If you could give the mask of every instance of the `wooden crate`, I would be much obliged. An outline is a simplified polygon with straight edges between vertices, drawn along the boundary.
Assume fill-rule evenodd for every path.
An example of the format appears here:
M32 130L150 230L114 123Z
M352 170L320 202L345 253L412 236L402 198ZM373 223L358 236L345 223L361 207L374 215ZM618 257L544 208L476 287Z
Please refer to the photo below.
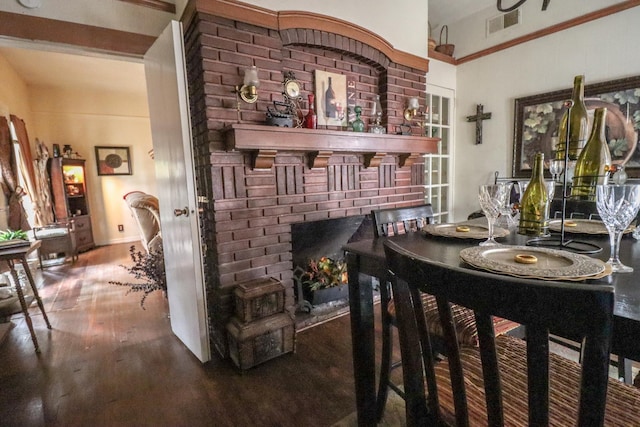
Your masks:
M288 313L280 313L251 322L246 323L234 316L227 325L229 356L240 369L245 370L281 355L295 351L295 340L294 321Z
M246 323L270 316L274 314L284 312L284 300L285 286L279 281L274 278L268 277L250 281L237 285L234 291L235 299L235 313L238 318Z

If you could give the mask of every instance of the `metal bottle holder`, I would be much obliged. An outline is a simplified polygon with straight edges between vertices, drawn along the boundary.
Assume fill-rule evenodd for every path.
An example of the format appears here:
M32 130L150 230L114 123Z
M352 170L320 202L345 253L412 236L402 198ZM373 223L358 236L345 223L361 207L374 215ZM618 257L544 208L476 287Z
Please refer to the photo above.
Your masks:
M566 207L568 197L567 174L569 155L570 131L570 120L567 120L566 134L564 152L564 161L562 189L562 214L561 221L560 236L545 236L527 240L526 245L530 246L554 248L568 250L572 252L583 254L594 254L602 251L602 247L593 243L573 239L565 240L565 233ZM574 104L573 100L568 100L564 102L564 107L567 108L567 117L569 117Z

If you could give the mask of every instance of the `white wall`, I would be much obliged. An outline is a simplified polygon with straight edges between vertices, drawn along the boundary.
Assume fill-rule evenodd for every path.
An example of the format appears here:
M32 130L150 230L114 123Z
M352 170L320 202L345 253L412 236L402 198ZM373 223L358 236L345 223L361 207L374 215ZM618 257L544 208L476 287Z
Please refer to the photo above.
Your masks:
M477 198L477 184L491 182L495 170L502 176L511 176L511 171L514 131L514 99L522 97L571 87L574 75L585 74L586 85L640 74L640 57L637 53L637 41L640 37L640 6L533 41L457 66L457 131L455 151L455 194L454 198L455 220L464 219L470 212L479 209ZM465 122L465 116L475 113L476 104L483 104L486 112L492 112L492 118L483 122L483 145L475 145L475 124ZM561 2L553 1L552 6Z
M344 1L331 0L325 1L310 1L302 2L298 0L245 0L242 2L253 4L274 11L307 11L334 17L353 23L367 29L380 36L390 43L394 48L423 57L427 57L428 22L428 1L401 0L387 1L354 0Z
M541 10L542 1L538 0L526 1L520 8L521 14L521 24L506 29L490 35L486 35L486 20L502 15L494 5L458 22L448 23L449 43L455 44L454 57L459 58L467 55L498 44L536 31L612 5L626 1L624 0L555 0L550 3L546 11ZM434 28L433 35L436 40L440 33L440 28ZM515 0L503 1L505 7L515 4Z
M30 87L0 54L0 115L13 114L24 119L34 155L36 138L46 144L52 154L52 143L68 144L86 160L89 203L95 242L99 245L140 240L137 227L122 197L128 191L139 190L156 194L154 164L148 153L152 146L146 90L121 92L67 88ZM133 176L98 177L96 170L94 149L96 145L130 146L133 165ZM131 79L142 77L141 81L144 86L144 70L142 64L127 63L127 69ZM6 229L6 216L4 196L0 191L0 229ZM117 224L124 224L124 232L118 232Z
M61 146L68 144L86 160L88 195L95 244L101 245L138 240L139 236L136 225L122 197L128 192L138 190L156 194L156 184L153 161L148 153L152 146L147 99L145 95L85 89L81 90L39 87L29 89L34 124L27 124L30 128L30 135L35 135L48 146L51 154L53 142ZM125 146L130 148L133 175L97 176L94 146ZM124 225L124 232L118 232L118 224ZM144 73L142 64L135 64L140 68L139 72Z
M455 89L457 85L457 68L455 65L432 59L430 59L429 66L429 71L427 75L427 91L430 85L433 85L451 89Z

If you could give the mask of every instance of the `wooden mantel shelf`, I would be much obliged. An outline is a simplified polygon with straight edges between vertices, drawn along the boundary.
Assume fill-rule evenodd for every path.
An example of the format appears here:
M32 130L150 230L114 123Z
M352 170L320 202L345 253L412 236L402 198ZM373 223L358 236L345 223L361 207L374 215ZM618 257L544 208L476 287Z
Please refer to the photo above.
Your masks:
M350 153L363 155L365 167L377 167L386 155L397 155L399 159L399 166L411 166L417 158L424 154L437 152L438 138L402 135L362 133L317 129L287 128L263 125L243 124L234 124L225 129L225 141L227 150L251 151L253 155L252 160L252 167L259 169L270 169L278 151L285 151L304 152L308 154L310 168L317 168L326 167L329 159L333 153Z

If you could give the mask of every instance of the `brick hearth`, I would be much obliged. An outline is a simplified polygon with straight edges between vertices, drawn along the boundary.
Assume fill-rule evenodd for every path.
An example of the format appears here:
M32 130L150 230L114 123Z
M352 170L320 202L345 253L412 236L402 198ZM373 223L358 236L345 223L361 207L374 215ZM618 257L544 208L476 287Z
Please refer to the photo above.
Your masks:
M205 277L212 342L220 353L227 354L225 327L233 313L233 289L239 283L263 277L274 277L286 285L285 306L292 312L294 305L291 245L291 224L370 213L371 209L417 204L423 202L424 163L408 155L433 151L436 142L428 138L417 138L422 144L418 153L403 146L414 142L400 141L400 149L393 140L357 133L360 142L350 150L349 144L325 151L305 143L305 132L317 132L311 137L322 139L327 146L347 133L338 128L313 131L301 130L299 144L287 145L267 153L251 145L238 148L229 142L242 127L237 125L236 98L232 88L241 82L244 68L256 64L261 82L257 104L241 104L241 121L252 129L264 123L266 109L275 100L281 100L284 71L293 71L302 85L303 95L313 92L313 72L318 69L346 75L356 81L358 103L368 111L374 94L380 94L385 115L383 122L390 134L403 120L402 113L407 97L420 95L425 91L427 60L385 48L378 37L362 29L331 18L308 14L295 21L290 16L302 16L299 12L273 12L232 2L210 0L196 3L184 22L198 193L202 200L202 230L205 248ZM251 136L256 145L260 145L261 137ZM266 159L273 163L255 163L257 159ZM313 161L322 154L322 162Z

